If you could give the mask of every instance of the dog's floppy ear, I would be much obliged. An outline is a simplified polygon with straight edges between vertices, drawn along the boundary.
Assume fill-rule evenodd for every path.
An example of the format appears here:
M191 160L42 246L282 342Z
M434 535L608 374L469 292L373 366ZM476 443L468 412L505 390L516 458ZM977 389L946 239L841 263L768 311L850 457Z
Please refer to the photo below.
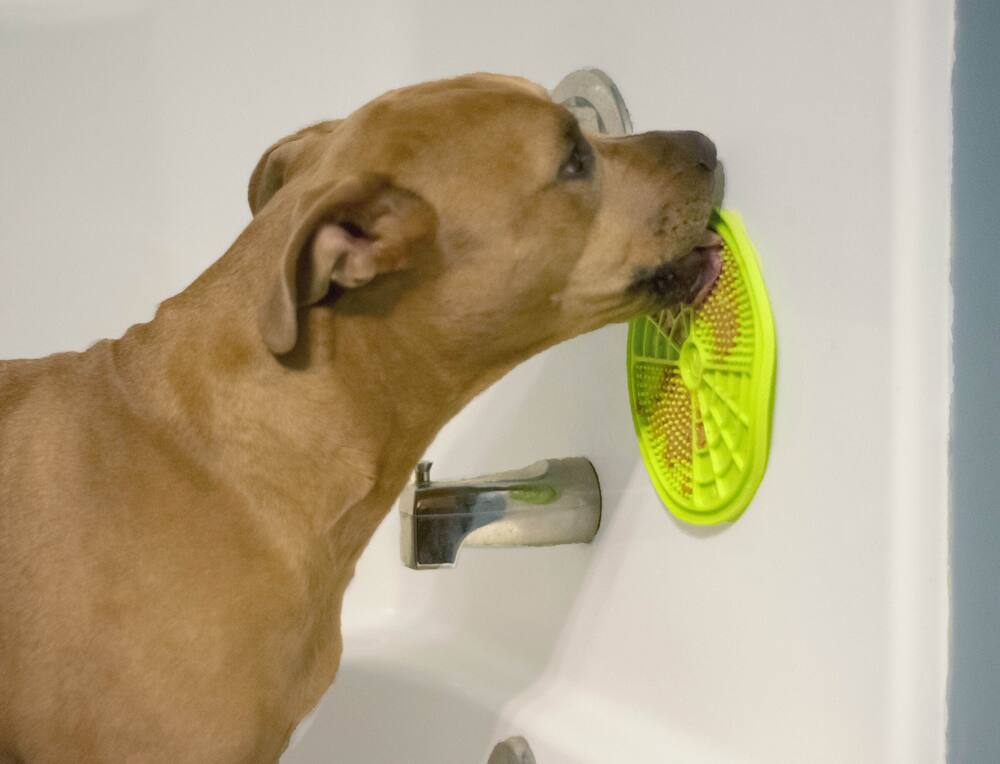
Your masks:
M313 124L279 140L267 149L256 164L249 181L247 195L251 211L254 216L285 183L303 159L308 149L317 145L317 139L332 133L343 120L330 120Z
M321 301L334 284L347 288L363 286L379 274L404 269L413 250L433 240L437 223L433 209L417 195L394 186L386 176L373 173L363 173L305 192L295 206L290 233L268 294L259 312L259 324L265 344L276 355L287 353L295 346L298 334L297 308Z

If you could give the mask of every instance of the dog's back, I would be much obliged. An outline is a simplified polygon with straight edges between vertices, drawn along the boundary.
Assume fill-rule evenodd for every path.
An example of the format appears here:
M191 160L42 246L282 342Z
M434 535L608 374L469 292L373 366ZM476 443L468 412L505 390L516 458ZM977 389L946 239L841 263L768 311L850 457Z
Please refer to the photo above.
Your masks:
M4 686L0 692L0 761L17 761L21 752L5 749L4 745L13 739L20 720L14 718L20 705L19 667L34 659L25 637L37 643L36 629L38 612L31 609L38 569L35 562L40 554L44 554L46 527L43 497L45 486L35 478L45 458L40 455L42 433L50 428L55 370L73 362L61 355L42 359L0 361L0 676L4 677ZM56 444L47 444L43 447L50 450Z
M87 526L80 516L88 504L64 494L75 477L86 471L83 467L88 458L85 429L86 412L100 409L92 382L95 368L106 348L96 347L85 353L63 353L40 359L0 361L0 676L5 677L0 695L0 755L29 756L29 751L4 751L3 743L17 738L16 730L50 715L61 701L56 692L45 698L36 696L32 688L21 681L28 666L47 674L56 670L46 649L68 634L79 633L77 616L83 604L78 596L81 557L72 552L82 544L81 530Z

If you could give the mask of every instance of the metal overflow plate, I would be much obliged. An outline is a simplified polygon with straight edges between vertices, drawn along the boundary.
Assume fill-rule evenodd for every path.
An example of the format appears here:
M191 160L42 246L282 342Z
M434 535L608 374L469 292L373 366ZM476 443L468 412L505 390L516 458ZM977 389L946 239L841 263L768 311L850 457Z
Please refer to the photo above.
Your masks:
M583 130L601 133L614 137L632 134L632 125L628 110L620 93L612 79L600 69L586 68L577 70L565 76L551 92L552 100L567 107L577 119Z

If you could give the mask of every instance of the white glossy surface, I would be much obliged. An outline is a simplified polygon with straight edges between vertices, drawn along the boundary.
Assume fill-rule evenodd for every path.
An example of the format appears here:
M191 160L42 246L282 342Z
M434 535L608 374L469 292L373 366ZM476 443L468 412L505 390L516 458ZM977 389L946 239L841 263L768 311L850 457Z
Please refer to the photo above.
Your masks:
M286 761L481 763L495 741L514 733L527 735L541 764L629 762L935 762L943 760L947 605L948 220L951 3L931 0L862 2L638 2L610 11L604 3L339 3L105 2L0 2L0 97L6 109L0 125L0 358L81 347L151 315L155 302L180 289L224 250L247 219L244 184L260 152L276 137L313 120L343 114L371 96L399 84L475 69L521 73L550 85L580 65L599 65L615 77L637 128L698 128L716 139L728 173L728 204L741 212L761 253L779 334L778 386L770 469L746 516L728 530L697 531L679 526L660 506L634 448L624 378L624 326L611 327L537 357L486 393L445 430L429 453L442 479L514 468L548 456L587 455L598 468L605 494L604 526L591 548L465 551L453 571L411 572L399 566L395 517L380 527L347 599L344 674Z

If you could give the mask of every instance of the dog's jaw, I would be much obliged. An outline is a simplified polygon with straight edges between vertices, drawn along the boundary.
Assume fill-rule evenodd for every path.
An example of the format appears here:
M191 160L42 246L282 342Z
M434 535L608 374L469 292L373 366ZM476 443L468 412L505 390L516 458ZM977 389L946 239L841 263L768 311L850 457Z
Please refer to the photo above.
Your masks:
M722 264L722 239L713 232L707 230L689 251L654 268L645 268L637 270L630 287L631 292L652 298L659 307L670 307L684 302L698 306L707 298L721 272Z

